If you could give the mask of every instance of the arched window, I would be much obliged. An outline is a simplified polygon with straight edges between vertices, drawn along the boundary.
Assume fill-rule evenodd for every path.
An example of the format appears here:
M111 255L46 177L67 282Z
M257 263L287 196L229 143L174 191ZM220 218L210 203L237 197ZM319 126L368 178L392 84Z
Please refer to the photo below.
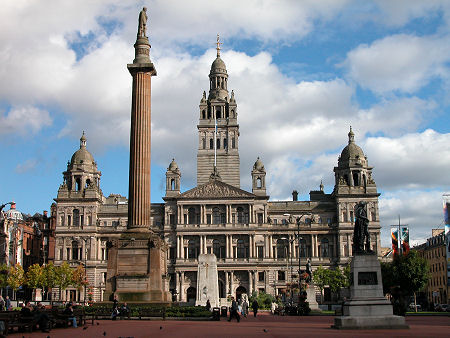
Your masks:
M222 117L221 111L221 107L219 106L217 107L216 108L216 117L217 119L221 119Z
M214 149L214 142L212 138L210 140L210 149Z
M248 257L247 252L247 248L243 239L238 239L237 244L237 258L246 258Z
M220 138L217 138L217 144L216 142L217 146L217 149L220 149Z
M194 207L192 207L188 209L188 224L196 224L196 212Z
M74 209L73 212L73 226L79 226L80 224L80 213L78 209Z
M260 177L258 177L256 181L256 186L257 188L261 188L262 186L262 182Z
M288 254L288 251L287 253L289 243L287 239L278 239L277 242L277 257L280 259L286 258Z
M208 114L208 119L211 119L211 107L212 106L208 105L208 109L207 116Z
M170 182L171 190L175 190L175 179L172 178Z
M205 149L206 149L206 139L204 138L202 138L202 148Z
M229 141L225 138L223 141L223 148L226 149L228 148L228 142L226 141Z
M303 257L307 257L307 252L308 252L307 248L307 244L305 239L302 238L300 241L300 256Z
M86 188L89 187L89 186L91 182L90 178L89 180L88 178L86 181Z
M214 208L213 209L213 224L220 224L221 222L221 218L220 209L216 207Z
M225 115L226 119L230 118L229 117L229 112L227 108Z
M235 137L232 137L232 147L234 150L235 146Z
M78 242L76 241L72 241L72 259L75 260L81 259L81 256L79 259L79 251Z
M354 172L353 175L353 180L354 186L359 186L360 184L359 180L359 176L358 172Z
M346 174L343 176L346 184L349 185L348 175Z
M202 110L202 119L205 119L206 118L206 114L205 110Z
M321 247L320 249L321 257L328 257L330 256L329 249L329 240L327 238L323 238L321 241Z
M346 210L343 210L342 214L342 218L343 222L347 222L348 221L347 212Z
M76 191L80 191L81 189L81 178L77 177L79 178L76 178Z

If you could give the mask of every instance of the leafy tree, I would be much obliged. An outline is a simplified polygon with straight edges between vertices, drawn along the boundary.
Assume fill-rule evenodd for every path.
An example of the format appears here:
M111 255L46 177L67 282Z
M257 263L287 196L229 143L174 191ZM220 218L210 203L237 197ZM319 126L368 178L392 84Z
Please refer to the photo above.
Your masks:
M325 286L329 285L330 281L330 277L327 269L323 268L322 264L313 272L313 281L316 286L320 288L321 294L321 302L323 302L323 290Z
M408 254L395 256L392 262L382 264L383 291L387 293L390 292L394 298L394 304L399 304L399 313L401 314L406 311L408 297L413 296L415 297L416 293L425 287L430 277L429 267L427 261L423 258L415 251L411 250Z
M21 286L22 286L25 280L25 274L23 269L21 265L17 264L19 265L14 266L10 266L9 269L7 280L7 284L12 288L14 292Z
M262 309L271 309L271 305L275 298L271 295L264 292L257 292L255 290L249 298L249 304L251 307L252 302L256 299L258 303L259 308Z
M2 289L8 286L8 282L7 277L8 279L8 274L9 270L7 265L5 264L1 264L0 267L0 290L4 291Z
M75 287L79 290L81 290L83 286L88 285L87 278L86 274L85 276L85 271L84 267L80 264L72 271L72 283L74 287Z
M49 289L54 289L57 285L57 267L55 267L53 263L50 263L44 266L44 286Z
M64 262L62 265L56 268L56 274L55 285L60 288L59 289L59 298L61 298L61 291L67 289L67 287L71 285L73 281L72 279L73 275L73 274L72 270L67 262Z
M41 288L45 285L45 281L44 268L38 264L34 264L28 268L28 270L25 275L25 284L32 289Z
M344 281L343 286L344 288L348 288L350 287L350 283L351 273L350 264L347 264L344 268L342 272L342 273L344 277Z
M340 289L340 288L344 286L345 282L345 277L343 273L339 268L334 268L336 269L332 269L326 270L328 275L328 284L330 288L333 293L337 293Z

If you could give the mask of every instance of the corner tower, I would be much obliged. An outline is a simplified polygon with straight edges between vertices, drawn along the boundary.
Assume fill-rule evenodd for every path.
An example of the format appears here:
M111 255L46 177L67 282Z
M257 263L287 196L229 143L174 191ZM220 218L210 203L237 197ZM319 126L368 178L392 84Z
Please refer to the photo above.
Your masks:
M220 43L218 34L217 39L217 56L212 64L209 76L210 86L208 97L206 97L206 92L204 92L199 106L200 110L198 129L197 179L197 185L207 183L215 166L223 182L234 186L240 188L240 163L238 147L239 131L239 126L237 120L237 106L233 90L230 97L227 86L228 82L228 76L225 64L220 57Z

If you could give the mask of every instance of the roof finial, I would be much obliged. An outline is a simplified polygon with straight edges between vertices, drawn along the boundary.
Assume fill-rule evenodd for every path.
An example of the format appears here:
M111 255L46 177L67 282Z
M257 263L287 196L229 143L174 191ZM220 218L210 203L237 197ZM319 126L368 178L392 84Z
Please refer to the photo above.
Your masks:
M217 53L217 57L220 57L220 50L221 50L220 46L222 43L220 42L220 38L218 33L217 36L217 40L216 44L217 48L216 46Z
M354 134L352 130L352 128L350 125L350 130L348 134L349 139L349 143L353 143L354 141Z
M85 147L86 147L86 140L85 133L83 130L82 135L80 139L80 148Z

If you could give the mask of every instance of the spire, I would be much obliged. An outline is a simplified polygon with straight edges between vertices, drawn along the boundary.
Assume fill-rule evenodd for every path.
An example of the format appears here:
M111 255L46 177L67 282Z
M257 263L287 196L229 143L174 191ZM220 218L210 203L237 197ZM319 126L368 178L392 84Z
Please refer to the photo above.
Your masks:
M220 50L221 50L220 46L222 43L220 42L220 38L218 33L217 36L217 40L216 45L217 55L218 59L220 56Z
M320 191L324 192L322 191L324 191L324 187L323 182L321 179L320 187Z
M80 149L82 148L86 148L86 140L85 133L83 130L82 135L80 139Z
M350 130L348 134L349 140L349 144L352 143L354 143L354 134L352 130L352 128L350 125Z

